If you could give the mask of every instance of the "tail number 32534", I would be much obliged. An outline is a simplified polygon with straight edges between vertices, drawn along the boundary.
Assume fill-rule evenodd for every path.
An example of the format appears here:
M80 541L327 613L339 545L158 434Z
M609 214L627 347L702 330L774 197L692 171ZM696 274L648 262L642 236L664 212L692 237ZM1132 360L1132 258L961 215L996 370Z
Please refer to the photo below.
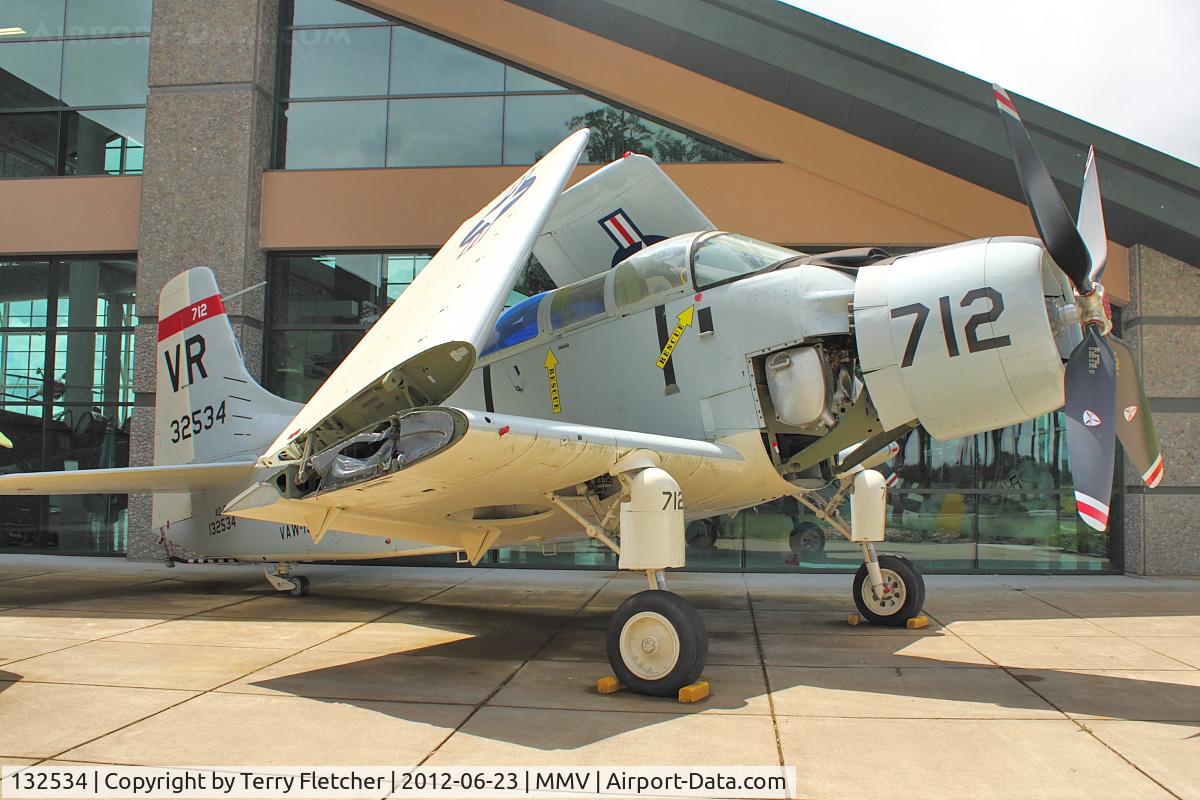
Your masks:
M226 404L223 399L218 406L207 405L190 413L170 421L172 435L171 442L176 443L198 436L203 432L209 430L218 425L224 425L226 420Z

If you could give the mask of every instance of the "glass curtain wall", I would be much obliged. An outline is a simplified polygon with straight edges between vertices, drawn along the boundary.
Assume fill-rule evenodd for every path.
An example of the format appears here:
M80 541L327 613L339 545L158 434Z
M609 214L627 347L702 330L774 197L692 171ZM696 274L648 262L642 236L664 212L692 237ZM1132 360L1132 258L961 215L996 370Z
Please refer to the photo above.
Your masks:
M573 130L588 126L593 132L583 161L604 164L630 151L651 155L661 162L734 161L756 160L752 156L658 123L634 112L351 5L331 0L292 0L283 6L285 25L279 74L281 82L276 166L291 169L400 167L531 164Z
M133 402L133 363L134 331L137 323L135 300L136 259L131 257L0 259L0 434L0 473L106 468L128 466L130 419ZM6 498L6 512L0 516L0 551L104 554L125 552L127 537L126 495L82 495Z
M152 0L5 0L0 5L0 178L140 174L142 170Z

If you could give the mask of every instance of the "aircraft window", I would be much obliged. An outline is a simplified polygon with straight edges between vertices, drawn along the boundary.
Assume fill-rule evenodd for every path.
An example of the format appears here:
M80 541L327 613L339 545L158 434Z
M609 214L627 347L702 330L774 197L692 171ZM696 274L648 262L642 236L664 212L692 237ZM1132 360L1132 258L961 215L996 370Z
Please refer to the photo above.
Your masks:
M668 241L637 252L615 267L614 282L615 303L619 308L636 304L648 297L678 289L687 285L687 250L693 237L688 236Z
M526 299L504 311L497 320L492 334L480 355L487 355L498 350L507 348L534 338L538 335L538 310L545 293L541 293Z
M564 287L554 292L550 301L550 321L552 329L557 330L601 314L604 310L604 286L605 274L601 275Z
M759 271L774 264L801 256L799 252L736 234L720 234L701 240L696 246L693 257L693 266L697 289L731 281Z

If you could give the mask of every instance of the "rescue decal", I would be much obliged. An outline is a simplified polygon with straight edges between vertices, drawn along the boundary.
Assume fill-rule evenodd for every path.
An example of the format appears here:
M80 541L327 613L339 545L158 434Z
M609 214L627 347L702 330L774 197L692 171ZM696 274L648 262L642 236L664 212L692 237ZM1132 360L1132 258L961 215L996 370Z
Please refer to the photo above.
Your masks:
M558 360L554 354L552 349L548 349L543 365L546 370L547 378L552 410L555 415L561 413L561 399L556 368L557 368Z
M225 313L225 309L220 295L216 294L198 301L162 319L158 322L158 341L161 341L194 325Z
M656 362L656 366L660 369L664 369L669 361L685 330L693 324L694 316L694 306L689 306L677 316L677 324L664 345Z

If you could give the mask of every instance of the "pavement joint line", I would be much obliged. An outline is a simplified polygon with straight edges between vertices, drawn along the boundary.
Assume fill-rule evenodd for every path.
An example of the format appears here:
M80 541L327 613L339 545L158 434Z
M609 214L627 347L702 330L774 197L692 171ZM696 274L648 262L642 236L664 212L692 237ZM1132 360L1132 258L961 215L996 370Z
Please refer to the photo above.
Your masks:
M752 602L748 602L752 631L760 669L766 692L769 714L771 721L778 759L781 767L786 767L772 687L765 660L764 648L763 648ZM743 573L743 583L745 587L747 600L749 601L749 583Z
M998 667L1028 691L1039 698L1048 706L1056 711L1065 719L1070 722L1105 749L1112 753L1140 774L1177 800L1184 800L1180 796L1101 739L1081 720L1071 716L1058 705L1028 682L1022 681L1013 673L1013 669L1000 664L977 648L963 637L951 631L950 635L955 636L967 646ZM1069 616L1079 618L1078 616L1069 611L1042 600L1046 604ZM1054 673L1065 671L1060 669L1053 669Z
M0 577L0 583L1 583L13 580L19 580L24 578L35 577L45 575L54 574L54 570L48 570L44 572L37 572L20 575L13 575L5 577Z
M475 715L508 685L517 674L524 668L555 638L586 608L587 604L598 595L612 582L613 577L599 586L576 610L574 614L563 619L553 634L549 637L496 687L488 696L474 706L473 710L451 731L436 744L415 766L422 767L455 735L464 728Z
M182 690L195 692L192 696L183 698L178 702L169 705L137 719L84 741L76 743L42 761L57 759L71 750L79 748L103 738L119 732L165 712L171 710L205 695L219 692L223 688L256 672L279 663L298 654L331 640L381 618L400 608L402 604L390 608L378 616L363 622L347 630L326 638L307 647L299 649L269 663L258 666L226 682L205 690ZM244 600L220 606L222 608L242 602L248 602L254 598L248 598ZM202 612L197 612L177 619L181 619L191 616L196 616ZM99 641L110 637L102 637L91 641ZM468 578L462 582L463 584L472 578ZM126 688L141 688L139 687L122 687ZM454 587L447 587L444 591ZM453 584L456 586L461 584Z

